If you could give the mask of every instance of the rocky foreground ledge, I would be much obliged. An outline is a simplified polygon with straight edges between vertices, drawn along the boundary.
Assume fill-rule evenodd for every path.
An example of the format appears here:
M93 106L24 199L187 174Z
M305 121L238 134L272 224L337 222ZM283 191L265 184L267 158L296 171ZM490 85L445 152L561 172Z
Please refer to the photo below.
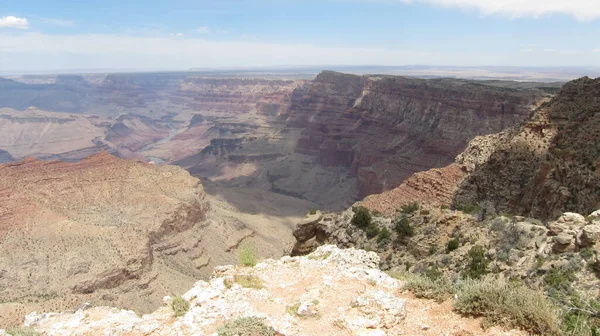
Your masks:
M440 305L402 295L399 282L378 269L379 257L374 252L352 249L343 250L331 245L320 247L310 255L301 257L284 257L278 260L265 260L254 267L222 266L215 268L211 281L198 281L193 288L181 297L191 306L177 317L171 303L175 298L165 296L165 306L153 313L139 317L134 312L106 307L89 308L83 307L74 312L52 313L32 313L26 316L24 326L45 335L268 335L410 335L431 334L467 335L518 335L518 332L503 332L493 329L482 331L474 319L462 319ZM234 321L241 321L256 328L257 322L269 332L257 333L223 329Z

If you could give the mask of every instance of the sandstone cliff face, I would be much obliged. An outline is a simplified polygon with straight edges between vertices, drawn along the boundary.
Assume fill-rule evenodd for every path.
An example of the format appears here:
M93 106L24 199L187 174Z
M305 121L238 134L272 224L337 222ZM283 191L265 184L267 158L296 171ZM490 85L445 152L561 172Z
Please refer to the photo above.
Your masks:
M520 90L458 80L425 80L388 76L354 76L325 71L316 78L306 94L289 109L288 126L304 128L296 148L296 152L315 156L320 164L327 166L338 165L350 167L358 177L359 198L393 188L414 173L434 167L442 167L453 162L455 156L462 151L473 137L483 134L494 133L525 119L532 109L549 95L537 89Z
M365 196L393 189L414 173L436 167L441 168L451 164L472 138L478 135L497 132L526 118L533 106L547 99L552 94L540 89L505 87L507 83L465 81L461 80L423 80L389 76L358 76L324 71L312 82L297 85L289 97L289 108L281 110L280 117L285 119L285 125L281 128L276 119L267 120L268 124L258 123L253 119L234 116L241 121L235 124L221 122L205 130L205 135L214 134L204 151L176 162L194 173L214 179L228 179L237 184L259 186L275 192L316 202L321 208L338 210ZM462 173L454 167L423 177L423 181L432 185L422 187L414 179L407 188L395 194L410 192L411 197L418 195L420 200L435 196L440 203L449 203L456 183L462 178ZM235 82L203 81L196 86L197 90L211 93L198 93L205 101L214 96L215 110L227 102L217 90L238 91ZM394 202L388 202L387 208L392 209ZM235 95L230 93L230 99L235 102Z
M566 84L556 97L536 110L529 119L517 126L490 138L480 138L473 141L466 153L459 157L460 161L472 161L473 171L461 185L454 199L454 204L477 203L492 211L525 214L538 218L553 218L565 211L588 212L600 206L600 163L598 159L600 153L600 79L583 78Z
M265 219L259 216L243 216L219 200L209 200L200 181L181 168L174 166L162 166L120 159L102 152L78 162L43 161L32 158L0 166L0 298L0 325L9 325L20 321L25 313L33 308L43 311L72 308L83 302L116 305L143 312L155 310L164 295L183 292L197 279L209 276L213 266L237 260L236 249L241 242L250 240L260 255L273 256L281 254L291 230L282 224L264 225Z
M201 276L194 264L194 253L201 255L201 249L196 247L201 237L201 227L210 209L199 181L181 169L168 166L163 167L120 160L104 152L77 163L47 162L31 158L20 162L0 166L0 204L0 291L4 302L22 303L41 297L52 299L46 305L54 304L58 306L77 300L70 295L93 294L97 301L105 294L108 301L116 300L133 308L144 309L160 298L152 298L153 291L162 286L173 289L177 288L176 282L169 283L159 271L161 267L192 276ZM165 254L175 248L182 248L187 245L190 253L179 260L180 265L170 262ZM11 316L4 311L3 318ZM184 274L180 280L186 282Z

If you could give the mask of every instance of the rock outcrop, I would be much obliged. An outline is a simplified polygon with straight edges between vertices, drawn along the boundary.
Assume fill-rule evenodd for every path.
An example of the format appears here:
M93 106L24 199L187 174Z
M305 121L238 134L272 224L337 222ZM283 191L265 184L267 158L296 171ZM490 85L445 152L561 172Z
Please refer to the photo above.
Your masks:
M199 281L181 298L189 303L189 309L179 310L181 317L174 316L174 310L169 307L175 298L165 297L165 306L150 314L140 317L131 311L105 307L90 308L84 307L74 312L58 313L31 313L25 318L24 327L50 335L120 335L124 336L155 335L278 335L294 336L323 334L332 335L387 335L431 333L445 332L454 335L525 335L517 331L506 332L494 327L483 331L475 320L469 321L454 314L448 308L436 307L407 296L403 297L399 290L400 283L378 269L379 257L375 253L351 249L341 250L333 246L323 246L309 256L303 257L284 257L279 260L265 260L252 268L228 266L217 267L209 281ZM264 333L251 333L258 329Z
M479 159L473 170L461 185L453 201L454 204L479 204L490 211L527 215L538 218L556 218L561 212L570 211L584 213L592 211L600 206L600 130L600 79L581 78L566 84L552 100L542 105L523 123L490 138L478 138L473 141L469 148L480 148L483 159Z

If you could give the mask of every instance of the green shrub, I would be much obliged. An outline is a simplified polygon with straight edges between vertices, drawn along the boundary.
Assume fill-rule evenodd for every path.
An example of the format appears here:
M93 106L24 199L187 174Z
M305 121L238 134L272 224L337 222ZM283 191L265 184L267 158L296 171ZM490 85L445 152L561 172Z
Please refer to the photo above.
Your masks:
M485 255L485 251L483 247L479 245L475 245L469 250L468 255L468 261L467 266L463 274L466 278L477 279L488 273L487 267L489 263L489 261Z
M317 210L315 209L311 209L310 211L310 215L315 215L317 212Z
M481 211L481 207L479 205L475 204L463 203L465 204L458 204L455 206L456 210L460 211L464 213L471 214L479 213Z
M446 245L446 251L447 253L451 252L459 248L460 243L458 238L453 238L449 240Z
M600 335L600 301L598 300L583 298L578 295L573 295L559 300L562 307L562 326L564 335L581 336L596 336Z
M253 246L246 244L243 245L238 248L238 257L241 264L246 266L251 267L255 266L257 263L257 255L255 250Z
M366 234L369 239L371 239L379 235L380 231L378 225L372 222L367 228L366 230Z
M377 241L380 245L384 246L388 244L389 243L391 238L391 234L389 230L385 227L379 232L379 234L377 237Z
M579 253L582 258L587 261L591 260L594 256L594 252L592 248L591 247L587 247L580 250Z
M354 214L352 220L351 218L351 223L356 226L364 230L368 228L372 221L372 217L369 211L366 207L362 206L356 206L358 207L353 207Z
M414 235L414 230L410 224L409 220L406 216L402 216L401 218L397 220L394 229L400 238L411 237Z
M173 316L178 317L184 316L186 312L190 309L190 303L180 296L176 296L172 298L170 302L170 306L173 311Z
M495 218L491 221L490 230L496 232L502 232L505 230L508 223L504 220L506 219L501 217L496 217L498 218Z
M415 202L414 202L401 206L401 212L408 214L410 214L418 210L419 208L419 204Z
M228 321L221 327L217 329L217 336L238 336L242 335L247 336L273 336L277 335L276 331L272 327L265 325L265 318L251 317L244 317L232 321Z
M411 274L405 280L403 288L412 292L416 297L421 298L432 299L438 302L442 302L451 297L453 290L451 281L444 275L432 277L428 276L422 276Z
M547 287L549 295L553 297L562 297L565 295L572 295L574 291L571 284L576 280L576 274L583 266L583 262L580 256L575 255L569 262L559 267L550 270L545 276L544 281Z
M431 256L437 253L438 248L437 245L430 245L429 249L428 254Z
M458 312L465 315L484 317L484 322L488 325L499 324L511 328L521 328L529 332L542 335L561 335L559 315L559 310L546 297L543 293L532 290L522 285L513 283L508 284L497 281L466 279L457 287L457 298L454 309Z

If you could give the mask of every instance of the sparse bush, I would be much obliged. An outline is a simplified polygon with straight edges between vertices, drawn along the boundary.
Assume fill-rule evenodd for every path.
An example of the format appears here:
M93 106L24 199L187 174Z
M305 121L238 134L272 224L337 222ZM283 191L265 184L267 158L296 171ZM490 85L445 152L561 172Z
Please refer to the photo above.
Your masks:
M462 204L458 204L455 206L456 210L460 211L464 213L471 214L479 213L481 211L481 207L479 205L475 204L464 203Z
M238 336L242 335L247 336L273 336L277 335L276 331L272 327L265 325L265 318L251 317L244 317L232 321L228 321L221 327L217 329L217 336Z
M496 218L495 218L491 221L490 230L496 232L502 232L505 230L508 223L504 220L506 219L502 217L498 217Z
M548 290L548 294L552 297L562 297L566 295L569 296L574 294L574 289L572 288L572 284L576 279L576 274L583 266L583 261L579 256L575 255L575 257L569 260L569 262L557 268L551 269L545 276L544 280Z
M438 302L442 302L449 298L453 292L453 287L451 282L447 277L442 274L438 276L430 277L432 276L421 276L412 274L406 278L403 288L412 292L416 297L421 298L432 299Z
M428 253L431 256L437 253L438 247L436 245L430 245Z
M485 255L485 251L483 247L479 245L475 245L469 250L468 255L468 263L466 268L463 274L466 278L477 279L488 273L487 267L489 263L489 261Z
M458 249L460 243L458 238L453 238L449 240L446 245L446 252L448 253Z
M368 238L371 239L379 235L380 231L378 225L372 222L367 228L366 231L365 231Z
M591 247L587 247L580 250L579 253L582 258L587 261L591 260L594 256L594 252L592 248Z
M532 290L522 285L514 283L507 284L498 281L466 279L457 287L457 299L455 303L455 310L461 314L484 317L484 322L489 325L500 324L510 328L521 328L532 333L543 335L561 335L560 329L559 310L545 297L543 293Z
M561 306L563 307L562 312L562 324L564 335L575 336L596 336L600 335L600 301L598 300L582 298L578 295L573 295L565 299L559 300Z
M315 215L317 212L317 210L315 209L311 209L310 211L310 215Z
M233 278L234 283L236 283L240 285L245 288L249 288L260 289L264 288L264 286L262 281L258 276L250 275L242 275L236 274Z
M360 228L364 230L368 228L372 221L372 217L369 211L366 207L362 206L356 206L358 207L353 207L354 214L351 223Z
M410 224L409 220L406 216L402 216L401 218L396 221L395 228L394 228L396 232L400 238L412 237L414 234L414 230Z
M415 202L414 202L401 206L401 212L408 214L410 214L418 210L419 208L419 204Z
M379 244L379 245L383 246L387 245L390 241L391 234L389 230L385 227L379 232L379 233L377 237L377 241Z
M178 317L184 316L186 312L190 309L190 303L180 296L176 296L172 298L170 302L170 306L173 312L173 316Z
M13 336L37 336L42 335L34 329L22 327L18 327L16 328L10 328L6 330L6 334Z
M240 263L246 266L250 267L254 267L257 263L257 257L255 249L253 246L246 244L243 245L238 248L238 255Z

